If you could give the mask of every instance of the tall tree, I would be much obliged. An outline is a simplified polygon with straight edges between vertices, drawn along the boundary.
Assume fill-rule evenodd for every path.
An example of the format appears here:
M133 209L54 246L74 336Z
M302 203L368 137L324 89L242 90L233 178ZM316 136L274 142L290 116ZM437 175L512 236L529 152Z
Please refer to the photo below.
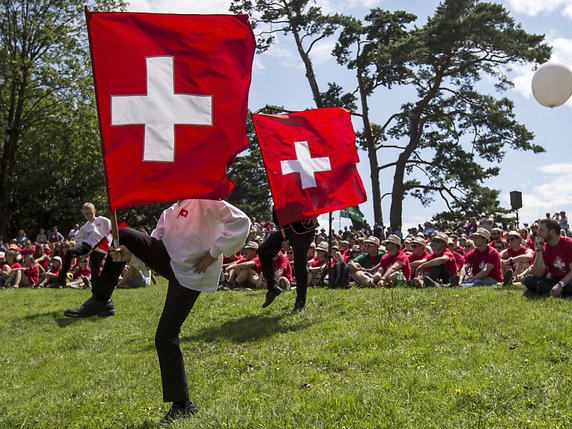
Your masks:
M54 123L53 118L61 116L65 110L73 110L92 102L90 86L85 84L91 80L89 60L83 15L84 2L79 0L0 0L0 128L4 131L0 139L0 234L5 235L9 233L14 204L14 186L17 169L18 152L30 141L30 136L39 129ZM97 0L91 4L100 9L108 9L120 6L120 0Z
M276 34L291 34L293 38L299 55L303 62L306 75L316 107L325 107L323 101L310 55L312 50L318 42L333 34L337 26L330 18L323 14L320 7L316 5L316 0L232 0L230 10L234 13L246 13L250 15L252 24L257 36L258 51L262 52L268 49L275 40Z
M468 208L472 200L472 190L486 179L499 174L498 163L503 159L506 149L544 151L542 147L532 144L533 134L515 120L512 101L505 97L499 98L479 92L479 82L485 75L494 81L497 91L501 93L513 86L507 76L511 64L541 63L549 58L551 50L543 41L545 36L527 34L502 5L494 3L481 3L475 0L444 0L437 8L434 14L422 28L415 28L410 33L411 56L408 64L413 72L407 81L417 92L417 101L404 104L399 115L392 117L396 120L387 131L388 137L402 144L402 149L396 161L381 165L379 169L394 168L390 221L392 230L401 227L403 199L408 192L418 197L427 205L436 192L451 204L450 209Z
M407 34L406 25L415 20L417 16L401 11L393 13L376 8L365 17L363 21L349 16L337 16L332 19L343 27L333 52L339 63L356 72L356 88L354 92L358 94L360 109L360 113L353 113L361 117L363 124L363 129L358 135L358 144L367 151L369 161L374 213L374 222L383 223L381 204L381 191L380 186L378 152L384 145L383 127L372 121L369 103L369 99L380 86L390 88L395 84L403 83L410 72L405 65L405 59L408 54Z

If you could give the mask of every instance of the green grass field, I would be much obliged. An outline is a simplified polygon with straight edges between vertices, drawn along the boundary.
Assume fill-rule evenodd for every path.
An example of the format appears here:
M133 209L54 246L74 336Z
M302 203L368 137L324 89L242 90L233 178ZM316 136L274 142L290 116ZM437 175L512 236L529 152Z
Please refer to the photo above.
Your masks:
M484 287L469 289L310 290L307 312L291 316L295 293L283 293L268 310L261 309L263 291L233 291L201 296L183 328L181 341L192 398L202 411L188 422L173 427L214 428L572 428L572 301L561 299L530 299L518 288ZM153 339L166 288L164 279L159 285L140 290L119 290L113 295L118 314L114 317L77 320L62 317L63 309L80 305L90 292L74 290L0 290L0 428L152 428L169 408L162 401L159 370Z

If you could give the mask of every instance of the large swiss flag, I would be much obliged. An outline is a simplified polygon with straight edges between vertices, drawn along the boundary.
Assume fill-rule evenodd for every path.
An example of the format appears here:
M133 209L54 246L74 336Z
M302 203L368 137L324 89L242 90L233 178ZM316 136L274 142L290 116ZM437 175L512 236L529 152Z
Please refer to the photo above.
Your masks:
M247 16L217 15L186 15L139 13L92 13L86 10L109 202L112 210L145 204L188 198L220 199L228 196L233 186L226 174L227 168L237 154L247 147L245 130L248 96L255 42Z
M351 123L350 112L341 108L323 108L281 115L251 114L254 124L265 166L278 218L282 225L363 203L367 198L364 187L356 167L359 160L355 144L355 134Z

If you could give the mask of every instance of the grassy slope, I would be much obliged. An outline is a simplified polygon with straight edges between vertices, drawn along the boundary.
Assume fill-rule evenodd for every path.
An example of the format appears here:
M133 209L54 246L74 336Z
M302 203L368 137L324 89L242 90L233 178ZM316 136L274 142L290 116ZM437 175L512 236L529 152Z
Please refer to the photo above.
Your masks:
M187 427L208 428L465 428L473 427L572 428L572 301L559 299L526 299L520 289L475 288L470 289L310 290L307 313L290 315L294 293L283 293L270 308L262 311L263 292L228 292L201 296L183 329L181 344L185 357L192 397L202 411ZM62 310L80 304L89 294L83 290L0 290L0 427L151 428L168 408L162 401L159 373L153 338L165 293L165 281L144 290L118 290L113 297L119 312L114 318L79 320L63 318Z

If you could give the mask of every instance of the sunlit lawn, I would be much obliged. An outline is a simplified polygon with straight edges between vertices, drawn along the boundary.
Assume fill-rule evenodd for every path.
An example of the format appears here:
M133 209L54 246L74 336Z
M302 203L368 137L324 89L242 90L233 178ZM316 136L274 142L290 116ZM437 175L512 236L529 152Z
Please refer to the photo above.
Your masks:
M572 301L560 299L533 299L523 296L522 289L489 287L472 289L310 290L307 312L291 316L295 293L284 293L266 310L261 309L262 291L233 291L201 296L183 329L181 345L185 357L192 397L202 411L188 423L174 426L201 428L572 428ZM159 369L152 339L165 295L165 281L158 285L138 290L117 290L114 296L117 310L116 317L81 320L63 318L62 311L86 300L89 292L74 290L0 290L0 428L153 428L169 406L162 403Z

